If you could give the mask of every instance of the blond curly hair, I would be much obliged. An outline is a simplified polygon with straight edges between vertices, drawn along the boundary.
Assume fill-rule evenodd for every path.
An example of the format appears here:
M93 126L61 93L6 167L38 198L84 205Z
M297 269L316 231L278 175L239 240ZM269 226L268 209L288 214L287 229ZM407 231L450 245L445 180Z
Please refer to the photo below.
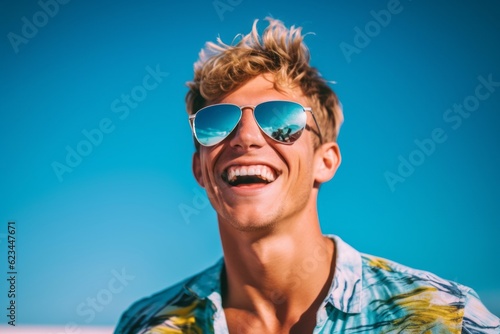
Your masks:
M282 87L300 87L305 97L309 100L320 127L324 142L336 141L343 119L342 109L336 93L329 87L328 83L319 73L317 69L310 66L310 56L309 51L303 41L304 37L301 33L302 28L293 26L287 29L281 21L271 18L265 18L269 23L260 37L257 28L258 20L255 20L251 32L246 35L238 35L235 40L240 40L233 45L227 45L217 38L217 43L207 42L204 49L199 53L199 59L194 65L194 80L188 83L189 90L186 96L187 113L191 115L210 103L222 98L237 89L256 76L269 73L274 76L275 86L278 90ZM315 143L315 147L320 146L319 137ZM196 148L199 149L199 144L195 141Z

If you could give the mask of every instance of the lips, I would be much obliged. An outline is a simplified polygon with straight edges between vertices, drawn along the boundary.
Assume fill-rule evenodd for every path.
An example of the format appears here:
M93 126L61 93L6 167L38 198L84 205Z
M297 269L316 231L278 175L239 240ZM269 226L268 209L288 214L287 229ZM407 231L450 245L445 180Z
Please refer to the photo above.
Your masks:
M254 165L233 165L226 168L222 175L223 180L232 186L236 186L258 184L267 184L275 181L279 174L277 171L269 166L260 164Z

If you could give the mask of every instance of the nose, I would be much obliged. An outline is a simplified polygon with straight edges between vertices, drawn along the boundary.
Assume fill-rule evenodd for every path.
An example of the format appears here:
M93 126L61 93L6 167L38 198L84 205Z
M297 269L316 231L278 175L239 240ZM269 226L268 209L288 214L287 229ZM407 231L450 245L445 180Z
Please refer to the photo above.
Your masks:
M260 128L256 122L253 113L253 108L249 107L244 107L242 110L242 115L239 123L234 133L230 139L230 146L234 148L238 148L246 150L253 148L257 148L261 147L265 145L266 141Z

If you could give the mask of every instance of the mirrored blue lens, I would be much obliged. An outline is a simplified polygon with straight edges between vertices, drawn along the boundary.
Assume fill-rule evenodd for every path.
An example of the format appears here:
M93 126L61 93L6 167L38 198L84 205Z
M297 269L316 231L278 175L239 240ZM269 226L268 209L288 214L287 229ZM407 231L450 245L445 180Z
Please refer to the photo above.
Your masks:
M254 115L256 120L263 132L273 139L283 143L292 143L298 139L302 133L306 125L307 117L303 107L297 103L289 101L269 101L259 104L254 111Z
M194 120L194 133L196 138L201 145L208 146L216 145L223 140L234 130L240 119L241 115L241 111L238 106L229 104L217 104L219 105L214 105L203 108L198 111Z

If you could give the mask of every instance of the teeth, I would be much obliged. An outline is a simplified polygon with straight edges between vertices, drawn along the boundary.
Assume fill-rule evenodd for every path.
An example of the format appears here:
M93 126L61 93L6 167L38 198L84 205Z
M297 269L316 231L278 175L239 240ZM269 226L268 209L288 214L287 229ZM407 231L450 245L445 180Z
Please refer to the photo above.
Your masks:
M235 181L238 176L245 176L249 175L254 176L259 176L265 180L272 183L276 178L274 170L267 166L263 165L253 165L251 166L232 166L228 168L227 173L227 178L229 182Z

